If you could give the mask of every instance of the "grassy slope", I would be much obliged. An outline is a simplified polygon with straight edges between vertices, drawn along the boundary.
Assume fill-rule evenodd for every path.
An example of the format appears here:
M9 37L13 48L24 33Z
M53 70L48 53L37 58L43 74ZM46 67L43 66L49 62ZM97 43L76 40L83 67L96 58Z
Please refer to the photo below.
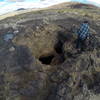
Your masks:
M68 5L68 3L62 3L64 4L57 5L47 8L42 9L40 10L41 9L33 10L35 9L32 10L22 11L11 13L1 16L0 17L1 21L3 18L4 20L0 22L6 21L11 19L14 20L12 19L16 20L14 19L18 20L28 18L31 16L31 19L34 15L35 14L39 14L47 12L51 12L63 14L64 13L70 13L77 14L77 16L87 17L91 18L95 20L99 20L100 18L100 8L94 7L96 6L87 5L87 7L83 5L83 7L79 8L76 7L72 8L71 6L75 5L77 6L77 4L74 4L72 5L72 3Z

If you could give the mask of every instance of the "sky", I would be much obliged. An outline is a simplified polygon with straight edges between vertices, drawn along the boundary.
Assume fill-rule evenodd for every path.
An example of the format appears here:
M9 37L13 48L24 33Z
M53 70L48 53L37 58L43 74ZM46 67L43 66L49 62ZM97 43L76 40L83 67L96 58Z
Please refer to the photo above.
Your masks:
M100 0L0 0L0 15L10 12L11 12L20 8L26 8L24 9L31 8L42 8L47 7L52 5L61 3L66 2L70 2L70 1L74 2L72 1L78 2L92 4L96 5L100 7Z

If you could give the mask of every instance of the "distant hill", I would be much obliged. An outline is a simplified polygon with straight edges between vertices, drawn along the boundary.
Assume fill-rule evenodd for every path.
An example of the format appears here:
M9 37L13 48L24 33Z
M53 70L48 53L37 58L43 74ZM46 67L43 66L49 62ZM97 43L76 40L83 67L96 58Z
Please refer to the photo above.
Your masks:
M21 8L17 9L17 11L23 10L27 10L24 8Z
M58 8L56 9L63 8L89 8L87 9L92 8L100 8L96 6L91 4L87 4L76 2L66 2L68 3L64 2L66 3L57 4L50 7L51 8Z

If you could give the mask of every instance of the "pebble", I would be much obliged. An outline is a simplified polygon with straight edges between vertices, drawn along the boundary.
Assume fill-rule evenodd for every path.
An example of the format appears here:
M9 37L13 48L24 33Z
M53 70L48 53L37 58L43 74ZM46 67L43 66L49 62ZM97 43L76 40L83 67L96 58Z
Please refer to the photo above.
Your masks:
M13 32L15 35L20 32L17 30Z
M15 49L16 48L12 47L10 48L9 49L10 53L11 52L15 51Z
M36 26L37 31L39 28L39 26Z

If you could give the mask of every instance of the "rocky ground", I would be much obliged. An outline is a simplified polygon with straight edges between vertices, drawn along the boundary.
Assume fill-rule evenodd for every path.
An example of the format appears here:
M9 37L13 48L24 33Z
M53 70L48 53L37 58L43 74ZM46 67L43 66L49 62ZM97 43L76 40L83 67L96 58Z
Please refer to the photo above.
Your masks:
M10 17L0 21L0 100L99 100L100 98L100 8L95 7L90 5L74 4L70 6L65 6L69 4L63 4L63 6L52 7L47 9L14 16L15 17ZM91 30L90 28L91 35L90 39L86 41L85 51L81 53L77 53L75 47L77 37L75 33L75 28L77 28L83 20L88 20L90 24Z

